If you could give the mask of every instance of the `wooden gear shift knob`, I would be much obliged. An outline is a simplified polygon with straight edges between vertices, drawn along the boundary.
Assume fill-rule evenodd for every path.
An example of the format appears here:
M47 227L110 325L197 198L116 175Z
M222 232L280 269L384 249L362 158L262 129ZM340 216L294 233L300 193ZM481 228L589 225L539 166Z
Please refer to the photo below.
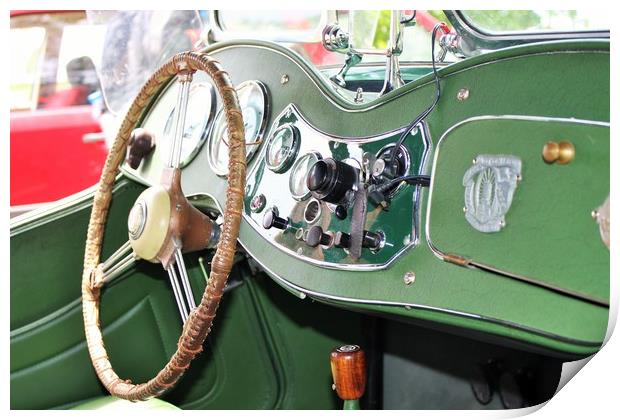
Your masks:
M344 400L357 400L363 396L366 384L366 376L365 355L362 349L357 345L344 345L334 349L331 353L330 358L331 369L336 391L339 397Z

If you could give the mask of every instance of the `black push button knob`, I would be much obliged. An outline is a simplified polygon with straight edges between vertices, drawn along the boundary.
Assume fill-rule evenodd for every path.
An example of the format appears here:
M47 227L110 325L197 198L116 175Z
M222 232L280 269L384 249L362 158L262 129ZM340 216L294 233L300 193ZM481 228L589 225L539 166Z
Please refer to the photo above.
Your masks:
M342 205L337 205L335 209L335 214L338 219L343 220L347 218L348 212L347 214L347 209Z
M308 230L306 240L306 244L311 247L316 247L319 245L330 246L332 239L331 235L324 233L320 226L313 226Z
M343 162L334 160L333 158L328 158L317 161L311 168L307 177L307 186L311 193L316 199L336 204L340 203L346 195L347 191L351 190L357 183L358 177L357 169Z
M370 232L368 231L364 231L364 235L362 241L362 247L372 249L370 250L375 250L380 248L383 240L383 237L381 233ZM334 246L347 249L351 246L351 238L350 234L343 232L337 232L334 236Z
M283 230L287 228L289 223L287 219L279 217L277 208L273 207L265 212L263 219L263 226L265 229L269 229L273 227L279 229Z
M364 231L364 234L362 244L362 248L368 248L372 250L375 250L381 247L381 245L383 238L382 234L376 232Z
M350 247L350 235L344 232L337 232L334 236L334 246L347 249Z

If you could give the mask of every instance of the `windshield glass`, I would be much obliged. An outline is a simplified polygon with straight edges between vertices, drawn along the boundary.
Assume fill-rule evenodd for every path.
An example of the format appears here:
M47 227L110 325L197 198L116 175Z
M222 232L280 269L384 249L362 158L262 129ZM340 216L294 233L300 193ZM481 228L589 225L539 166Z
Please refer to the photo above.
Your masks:
M580 31L608 30L610 26L609 14L604 9L584 9L582 10L469 10L463 11L463 15L470 25L476 27L483 32L490 33L515 32L519 33L532 32L557 32Z
M202 19L197 11L184 10L174 11L87 11L89 22L98 25L105 25L104 46L99 68L101 83L108 107L113 112L119 112L130 100L134 98L142 85L155 70L169 58L178 52L192 50L199 40L203 29Z

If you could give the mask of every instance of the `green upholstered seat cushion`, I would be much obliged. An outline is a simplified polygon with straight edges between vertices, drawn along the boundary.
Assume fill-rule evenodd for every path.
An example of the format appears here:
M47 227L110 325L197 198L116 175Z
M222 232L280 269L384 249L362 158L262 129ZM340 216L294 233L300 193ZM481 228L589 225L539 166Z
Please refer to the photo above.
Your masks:
M147 409L179 410L179 408L165 401L158 399L151 399L146 401L132 402L111 396L106 396L89 400L73 407L74 410L88 410L111 409L125 410L132 409Z

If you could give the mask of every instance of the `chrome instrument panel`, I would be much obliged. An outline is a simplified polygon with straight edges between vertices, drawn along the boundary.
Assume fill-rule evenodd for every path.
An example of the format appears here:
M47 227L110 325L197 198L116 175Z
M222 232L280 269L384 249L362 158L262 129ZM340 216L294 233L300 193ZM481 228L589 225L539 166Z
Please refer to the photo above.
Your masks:
M387 267L408 249L416 246L419 239L419 215L420 187L403 184L398 190L388 211L369 203L365 229L383 235L381 248L373 250L365 248L358 260L353 259L346 249L330 245L309 246L305 241L310 227L319 226L325 232L334 236L336 232L350 232L352 208L348 207L346 216L340 219L336 215L336 205L314 199L304 187L305 177L311 165L318 158L332 158L358 168L362 168L362 157L366 152L376 156L384 152L386 148L396 143L404 128L376 136L364 138L346 138L331 136L316 129L306 120L293 103L275 118L260 154L248 174L243 215L248 224L270 243L295 258L323 267L348 270L378 270ZM431 145L424 124L407 137L405 144L410 163L407 174L424 174ZM268 211L275 207L280 218L288 221L288 226L284 229L273 227L268 229L263 226L263 219ZM280 138L283 131L289 133L284 141ZM281 151L273 148L284 147Z

